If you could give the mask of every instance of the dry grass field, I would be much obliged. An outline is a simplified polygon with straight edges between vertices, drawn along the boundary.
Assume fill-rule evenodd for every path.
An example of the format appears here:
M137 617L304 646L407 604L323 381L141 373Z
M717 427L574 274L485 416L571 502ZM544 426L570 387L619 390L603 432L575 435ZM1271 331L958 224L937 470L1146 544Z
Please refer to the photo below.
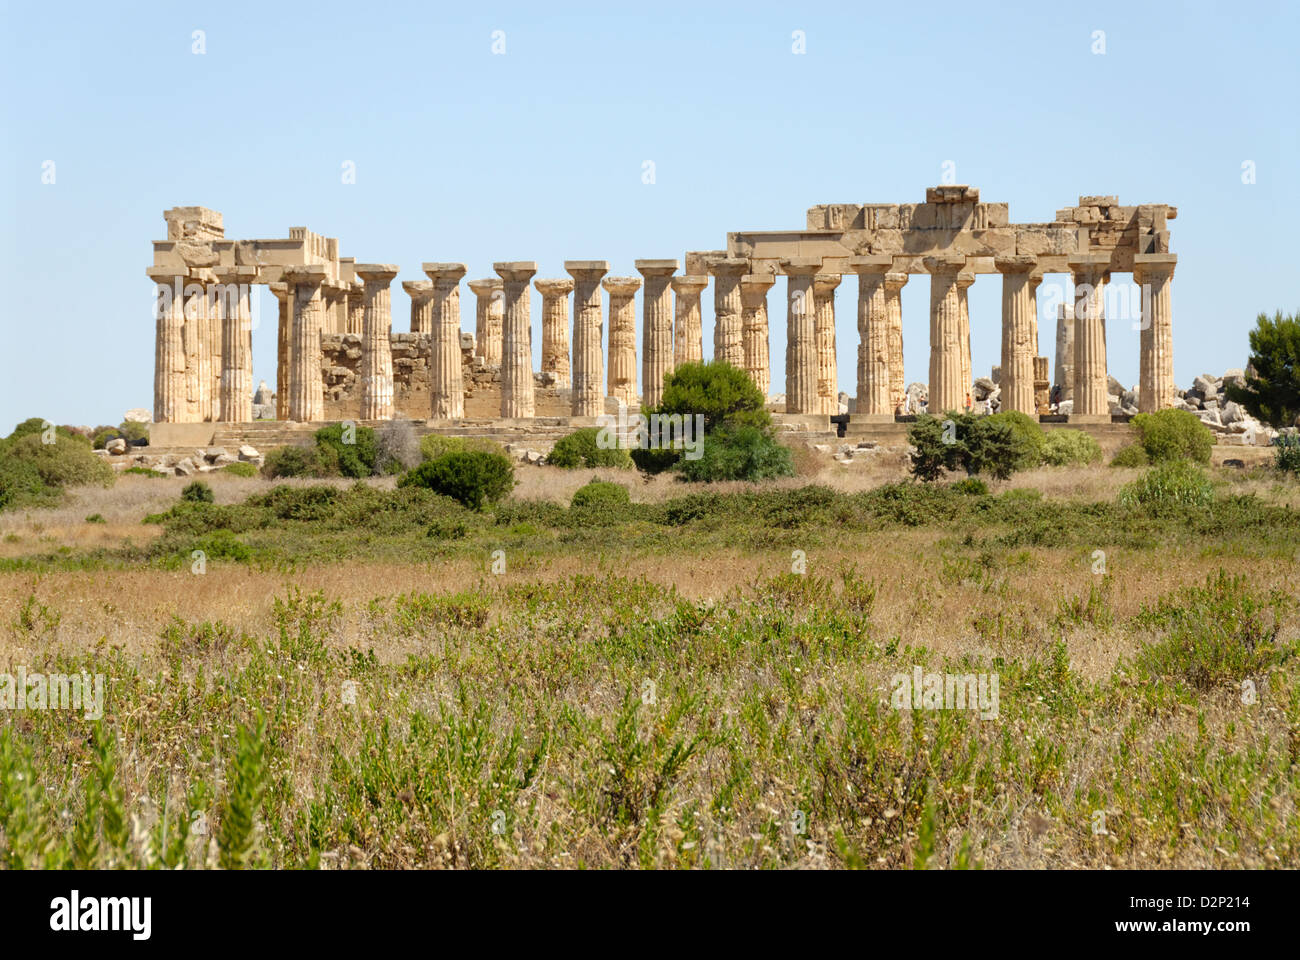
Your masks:
M827 458L801 463L805 477L763 485L692 486L609 471L521 468L515 496L487 516L407 496L390 481L269 481L210 474L216 504L176 507L184 480L121 477L111 489L74 488L60 507L0 514L0 670L106 676L103 719L68 710L13 710L0 730L0 861L10 866L95 865L397 867L905 867L1296 866L1300 861L1299 488L1262 465L1213 469L1215 505L1176 513L1120 508L1116 495L1138 472L1101 467L1032 469L981 494L902 483L902 464L840 466ZM925 674L997 677L995 709L897 709L898 677ZM567 507L573 492L595 476L627 485L633 504L620 510Z

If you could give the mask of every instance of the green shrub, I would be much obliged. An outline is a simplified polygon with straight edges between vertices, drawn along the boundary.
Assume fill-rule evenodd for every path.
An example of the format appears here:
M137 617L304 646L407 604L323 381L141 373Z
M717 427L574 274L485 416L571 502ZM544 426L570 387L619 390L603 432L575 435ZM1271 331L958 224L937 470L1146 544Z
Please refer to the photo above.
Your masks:
M1039 461L1032 430L1038 427L1024 414L981 416L950 412L941 418L923 414L909 429L908 440L913 447L912 472L918 479L929 481L937 480L945 470L964 469L969 476L986 474L998 479L1006 479L1018 470Z
M355 478L367 477L375 474L378 457L378 447L374 429L360 425L339 423L320 428L314 435L321 462L327 474Z
M427 488L441 495L450 497L470 509L479 510L504 498L515 486L514 463L505 455L476 451L447 453L433 460L426 461L404 475L399 481L399 487L415 486Z
M321 477L327 475L317 447L303 447L290 445L270 450L265 456L262 471L263 476L270 479L304 477Z
M245 478L251 478L258 476L258 469L254 464L245 462L236 462L227 465L222 468L222 472Z
M116 478L112 468L92 452L90 444L83 439L74 439L69 435L57 434L55 443L45 444L40 433L29 433L5 444L4 455L29 463L34 466L44 484L54 487L89 485L111 486Z
M422 460L433 460L447 453L478 452L492 453L506 456L504 445L487 438L463 437L450 437L431 434L420 439L419 446Z
M46 485L34 463L6 455L0 450L0 510L28 506L45 506L57 503L61 495L60 490L56 487Z
M1279 309L1272 318L1263 312L1257 315L1256 329L1249 333L1250 354L1246 376L1241 380L1225 384L1226 398L1239 404L1252 416L1275 427L1293 426L1300 415L1300 350L1300 313L1286 316Z
M701 457L693 460L683 457L676 462L675 469L683 480L695 482L714 482L730 480L757 481L795 475L790 450L782 445L765 429L748 425L721 427L705 435Z
M1043 455L1047 442L1047 436L1037 419L1019 411L1005 411L982 418L982 422L989 425L1006 423L1022 442L1024 451L1019 460L1014 466L1015 471L1031 469L1040 465L1043 461Z
M1090 434L1083 430L1067 429L1056 429L1047 434L1041 453L1042 463L1053 466L1080 465L1092 464L1100 460L1102 453L1100 445Z
M547 464L567 469L591 468L633 469L632 457L627 450L621 447L601 447L598 441L601 430L597 428L583 428L558 439L546 460Z
M621 506L630 503L630 497L627 489L618 484L605 481L593 480L575 492L571 501L571 506L575 508Z
M706 436L721 425L748 426L763 429L770 427L771 419L765 408L765 399L749 374L723 361L683 364L665 377L662 400L658 407L642 412L686 416L703 415Z
M1123 447L1113 456L1110 463L1111 467L1132 468L1146 467L1150 461L1144 448L1137 442Z
M1211 505L1214 499L1213 484L1201 468L1186 460L1171 460L1157 465L1147 470L1137 479L1124 486L1120 492L1119 502L1122 506L1131 507L1139 506L1158 511Z
M38 417L33 417L19 423L5 440L14 441L26 436L44 434L49 427L48 421ZM84 435L65 426L58 426L53 428L55 438L72 440L83 443L89 446L90 442Z
M988 487L986 483L977 477L968 477L952 484L952 489L957 492L965 495L976 496L980 496L988 494Z
M87 516L85 519L85 523L98 524L104 524L106 521L102 514L96 513Z
M1155 463L1172 460L1185 459L1204 464L1209 464L1214 440L1212 432L1190 411L1169 408L1152 413L1139 414L1133 417L1131 422L1138 434L1139 442L1145 451L1150 462Z
M196 480L184 487L181 493L181 499L188 502L203 503L213 503L215 499L213 491L207 483L201 480Z
M144 476L151 478L166 478L168 474L145 467L133 466L122 471L123 474ZM244 466L252 466L247 464L241 464Z
M1292 433L1283 433L1274 438L1274 464L1277 470L1296 474L1300 474L1300 434Z

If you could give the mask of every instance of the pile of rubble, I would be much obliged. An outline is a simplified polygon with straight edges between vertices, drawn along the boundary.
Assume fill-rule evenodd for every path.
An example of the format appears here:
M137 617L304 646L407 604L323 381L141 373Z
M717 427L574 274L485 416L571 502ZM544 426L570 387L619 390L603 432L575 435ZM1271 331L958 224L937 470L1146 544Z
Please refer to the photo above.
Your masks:
M260 468L265 459L256 449L248 445L240 446L236 455L232 455L223 447L211 447L204 449L196 449L192 455L171 453L167 454L140 453L126 456L126 450L117 453L113 448L118 441L110 441L106 448L95 452L108 458L111 466L119 472L136 466L174 476L189 476L216 471L236 462L248 463Z
M1183 409L1193 413L1218 436L1219 443L1250 445L1270 443L1277 435L1277 431L1259 422L1237 403L1226 398L1226 385L1245 379L1245 373L1240 369L1229 369L1219 378L1205 373L1196 377L1190 390L1176 390Z

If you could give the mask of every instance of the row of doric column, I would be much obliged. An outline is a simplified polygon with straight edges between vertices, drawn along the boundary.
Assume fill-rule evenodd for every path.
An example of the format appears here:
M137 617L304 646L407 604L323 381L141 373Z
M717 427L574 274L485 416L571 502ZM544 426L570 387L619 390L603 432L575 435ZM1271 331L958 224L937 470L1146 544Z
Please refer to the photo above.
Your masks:
M661 403L664 378L677 366L703 360L701 299L708 275L675 276L678 260L637 260L638 277L609 277L606 261L566 261L567 278L534 278L538 266L530 261L496 263L498 277L468 281L476 298L475 355L501 370L501 417L526 418L535 415L529 284L542 294L542 371L571 391L573 417L593 417L604 413L607 395L631 405L637 402L636 294L644 284L640 374L646 407ZM325 265L285 267L281 282L270 285L279 305L277 418L302 422L320 421L325 413L320 336L343 325L361 338L361 418L386 420L394 415L390 288L399 268L385 264L357 264L350 288L328 283ZM150 271L161 291L156 332L155 416L158 421L248 420L252 389L250 286L257 280L257 267L238 266L213 271L225 294L212 300L201 283L172 291L177 278ZM793 414L833 414L839 410L834 298L842 276L824 273L819 257L780 260L787 284L786 409ZM857 414L890 420L904 405L901 292L908 279L888 255L866 255L847 261L858 278ZM1074 305L1063 305L1057 332L1059 372L1079 418L1109 416L1103 293L1109 278L1109 256L1100 252L1069 258L1078 297ZM930 283L929 409L938 412L968 407L972 376L967 291L976 278L965 257L950 253L922 258ZM771 387L767 295L777 279L773 274L752 275L744 258L713 257L706 264L714 283L714 356L748 372L765 397ZM430 411L433 420L464 417L459 287L467 268L461 263L425 263L426 280L402 284L411 299L411 331L430 337ZM1002 409L1037 413L1035 362L1038 349L1036 292L1042 277L1036 257L1023 255L994 258L1002 279ZM1136 255L1133 276L1149 295L1144 301L1141 346L1140 408L1148 412L1174 403L1170 285L1177 257L1169 254ZM602 290L609 295L608 369L604 350ZM569 294L574 314L570 343Z

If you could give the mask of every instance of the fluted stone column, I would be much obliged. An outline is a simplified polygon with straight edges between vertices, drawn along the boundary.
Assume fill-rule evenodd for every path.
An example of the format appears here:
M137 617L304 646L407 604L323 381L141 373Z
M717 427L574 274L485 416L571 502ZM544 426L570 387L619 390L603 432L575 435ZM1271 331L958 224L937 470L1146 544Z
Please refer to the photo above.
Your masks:
M429 280L402 281L402 287L410 299L410 318L409 333L428 336L434 328L433 284Z
M1134 281L1143 291L1144 311L1140 333L1140 372L1138 405L1141 412L1154 412L1174 405L1176 397L1173 367L1171 296L1171 282L1177 259L1175 254L1139 254L1134 256Z
M1036 267L1030 272L1028 281L1029 291L1029 298L1033 306L1034 315L1033 324L1033 336L1031 348L1032 354L1036 359L1039 355L1039 332L1037 291L1043 281L1043 268Z
M895 407L891 365L891 330L885 279L892 267L892 257L887 255L852 257L848 263L858 276L858 330L859 336L855 417L892 421Z
M535 411L531 345L530 282L537 270L537 264L531 261L495 262L494 269L503 280L504 311L501 374L501 417L506 418L532 418Z
M656 407L662 400L665 378L673 369L673 305L670 280L680 264L676 259L636 260L634 266L643 275L645 287L642 304L642 378L643 406Z
M1031 274L1037 264L1036 257L1025 255L995 257L994 266L1002 275L1002 300L1001 375L1000 387L1001 411L1015 411L1036 417L1034 381L1034 362L1037 339L1037 310Z
M1074 344L1075 334L1073 305L1067 302L1058 305L1056 337L1055 342L1055 367L1052 384L1060 388L1059 401L1072 400L1074 395Z
M355 273L363 281L364 305L361 369L361 393L360 416L361 420L386 420L394 417L394 391L391 346L391 301L390 286L400 270L397 266L388 264L356 264Z
M432 312L430 369L430 418L435 419L460 419L464 417L464 392L460 338L461 320L459 293L459 283L467 268L463 263L423 263L422 269L430 279Z
M359 278L355 278L347 295L347 322L346 333L359 336L363 334L364 326L364 283Z
M207 375L203 420L208 421L216 421L220 419L221 408L220 404L221 382L223 370L222 341L226 304L217 283L209 284L205 292L206 317L204 346L207 359Z
M786 412L790 414L811 414L819 412L818 397L818 363L814 277L820 268L821 258L787 258L780 261L781 272L787 276L787 345L786 368Z
M893 413L902 414L906 403L906 387L904 373L904 354L901 291L908 281L909 275L902 271L886 273L884 282L888 337L890 381L890 393Z
M636 378L635 295L641 284L640 278L630 277L607 277L602 282L602 286L609 295L609 361L608 394L630 406L637 403Z
M685 275L671 278L670 284L675 296L674 339L674 368L679 367L687 363L699 363L703 361L702 339L701 296L710 279L706 276Z
M326 268L323 264L286 267L283 274L290 290L291 310L288 381L288 420L309 423L322 420L324 413L321 339L323 306L322 286L326 278Z
M962 410L970 409L973 401L972 394L973 376L971 346L971 333L968 300L968 289L975 281L975 273L966 271L958 273L957 284L961 327L959 338L962 370L961 372Z
M839 413L838 390L838 374L835 321L835 291L842 279L840 275L820 274L814 279L815 322L815 335L817 339L818 379L818 412L833 415Z
M222 287L222 373L217 417L223 422L246 422L252 420L252 401L251 286L259 272L255 266L238 266L216 269L215 274Z
M708 261L708 268L714 279L715 317L713 360L724 360L739 369L744 367L744 355L742 337L742 307L740 295L740 279L749 273L749 261L744 258L718 258Z
M484 278L468 282L468 286L476 297L475 356L480 357L487 366L499 366L501 362L501 349L504 302L502 281L498 278Z
M595 417L603 415L605 406L601 281L608 269L607 261L565 261L564 268L574 278L574 329L573 344L572 403L571 412L573 417Z
M761 274L742 277L740 286L742 303L742 339L744 350L744 366L765 400L770 392L770 337L766 295L775 282L775 274Z
M271 283L268 288L276 298L278 305L277 338L276 398L276 420L288 420L290 334L291 328L291 299L288 283Z
M964 256L937 256L924 258L923 262L930 275L930 338L929 391L928 412L938 416L963 409L966 390L962 389L961 323L960 294L958 284L958 275L964 265Z
M1109 254L1090 253L1072 256L1067 261L1073 274L1075 286L1075 355L1073 416L1078 419L1102 421L1110 419L1107 386L1107 362L1104 315L1104 286L1108 278Z
M183 295L176 296L177 289L183 290L184 278L174 275L173 271L150 268L146 272L156 285L155 318L156 335L155 354L154 416L156 422L182 422L185 415L185 359L183 337Z
M187 283L183 291L184 311L182 338L185 361L185 422L199 422L204 419L203 400L207 383L207 351L205 347L206 329L206 294L195 289L195 284Z
M557 388L563 389L571 387L571 375L568 296L574 290L574 282L571 278L536 279L533 284L542 296L542 317L541 372L553 374Z

